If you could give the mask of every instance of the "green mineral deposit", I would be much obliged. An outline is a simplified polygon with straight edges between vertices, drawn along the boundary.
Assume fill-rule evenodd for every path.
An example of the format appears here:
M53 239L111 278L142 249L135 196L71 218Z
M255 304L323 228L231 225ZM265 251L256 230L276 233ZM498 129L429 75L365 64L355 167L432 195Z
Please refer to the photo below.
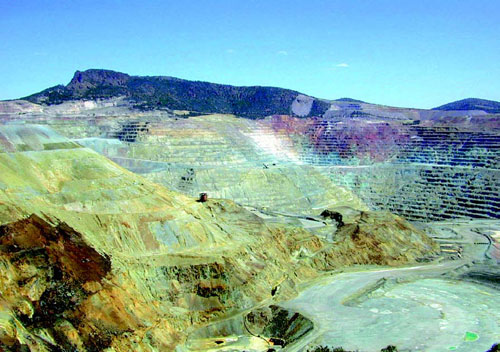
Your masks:
M476 333L470 332L466 332L465 335L465 341L470 341L468 342L476 341L479 337Z

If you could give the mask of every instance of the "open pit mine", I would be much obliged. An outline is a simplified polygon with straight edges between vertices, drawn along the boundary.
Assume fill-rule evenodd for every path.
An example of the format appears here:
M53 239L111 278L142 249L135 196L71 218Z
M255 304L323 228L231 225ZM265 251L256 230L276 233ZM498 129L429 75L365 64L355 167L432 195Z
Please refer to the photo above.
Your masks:
M319 99L286 89L266 87L237 87L165 77L139 77L106 70L77 71L69 84L57 86L25 98L0 103L0 351L361 351L446 351L481 352L498 350L500 331L500 104L475 98L429 110L396 108L347 99L331 100Z

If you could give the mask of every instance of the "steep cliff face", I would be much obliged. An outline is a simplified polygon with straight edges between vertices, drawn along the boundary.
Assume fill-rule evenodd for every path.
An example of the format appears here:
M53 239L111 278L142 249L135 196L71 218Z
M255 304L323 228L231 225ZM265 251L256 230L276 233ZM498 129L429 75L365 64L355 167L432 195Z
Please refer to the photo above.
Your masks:
M21 129L1 128L0 133L4 146L0 154L0 292L2 299L0 318L0 347L9 350L55 351L76 349L80 351L167 351L184 342L190 332L211 322L252 308L265 301L277 301L295 296L297 284L316 276L322 271L354 264L396 264L410 262L433 251L433 247L423 233L406 225L401 219L384 236L388 247L357 240L340 232L345 241L338 244L324 241L302 227L266 221L229 200L211 199L204 203L167 189L125 170L99 154L71 143L46 129L28 126ZM357 236L371 236L372 229L364 228ZM399 240L391 245L391 239L411 236L411 241ZM404 232L394 234L399 225ZM358 250L366 255L350 255ZM29 146L28 139L38 142Z

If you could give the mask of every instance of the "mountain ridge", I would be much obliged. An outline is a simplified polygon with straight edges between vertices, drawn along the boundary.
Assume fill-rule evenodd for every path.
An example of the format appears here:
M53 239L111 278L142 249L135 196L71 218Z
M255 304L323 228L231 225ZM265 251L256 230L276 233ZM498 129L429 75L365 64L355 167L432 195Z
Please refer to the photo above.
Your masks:
M482 110L489 113L500 113L500 102L490 100L475 98L468 98L464 99L451 102L432 109L434 110L442 110L446 111L455 110Z
M34 103L49 105L59 104L65 101L77 99L98 99L125 96L133 103L134 107L145 110L168 109L195 111L205 113L225 113L252 118L259 118L274 114L289 114L304 117L321 115L329 108L329 104L323 100L308 96L293 90L275 87L255 86L236 86L199 81L191 81L168 76L134 76L110 70L92 69L84 71L76 71L72 79L68 85L58 85L26 97L22 98ZM304 104L307 109L300 109ZM297 108L293 109L294 104Z
M231 114L252 119L265 117L271 115L289 115L303 117L325 116L326 113L330 114L331 105L336 104L348 109L364 110L351 104L363 104L363 106L383 106L378 104L372 104L359 100L345 97L331 100L314 97L290 89L268 86L238 86L194 80L194 81L168 76L136 76L112 70L98 69L89 69L82 71L76 71L73 77L67 85L57 85L20 99L43 105L54 105L73 100L91 100L112 98L124 96L134 108L141 110L185 110L200 113L214 113ZM475 98L467 98L429 109L399 108L403 109L429 111L481 111L492 114L500 113L500 102Z

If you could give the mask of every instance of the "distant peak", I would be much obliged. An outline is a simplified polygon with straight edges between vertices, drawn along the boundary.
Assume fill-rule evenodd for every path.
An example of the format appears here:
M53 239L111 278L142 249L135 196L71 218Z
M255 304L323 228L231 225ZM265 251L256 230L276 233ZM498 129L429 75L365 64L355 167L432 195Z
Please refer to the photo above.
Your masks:
M98 69L89 69L84 71L76 71L72 79L68 85L68 88L88 88L90 84L94 86L98 85L125 86L130 76L127 74L110 70Z
M65 86L48 89L24 98L29 101L46 105L59 104L66 101L75 100L90 100L123 97L137 110L153 110L164 109L193 111L199 113L221 113L253 118L260 118L276 114L280 115L294 114L295 101L300 92L282 88L253 86L243 87L206 82L185 80L177 78L161 76L131 76L127 74L110 70L98 69L89 69L84 71L76 71L69 84ZM329 102L311 97L308 105L300 113L299 117L314 116L321 116L330 106Z
M455 101L435 108L432 110L441 110L445 111L458 110L480 110L484 111L488 113L500 113L500 102L496 101L482 99L476 98L467 98L461 100Z
M344 102L361 103L366 103L363 101L354 99L346 97L343 98L335 99L335 101Z

